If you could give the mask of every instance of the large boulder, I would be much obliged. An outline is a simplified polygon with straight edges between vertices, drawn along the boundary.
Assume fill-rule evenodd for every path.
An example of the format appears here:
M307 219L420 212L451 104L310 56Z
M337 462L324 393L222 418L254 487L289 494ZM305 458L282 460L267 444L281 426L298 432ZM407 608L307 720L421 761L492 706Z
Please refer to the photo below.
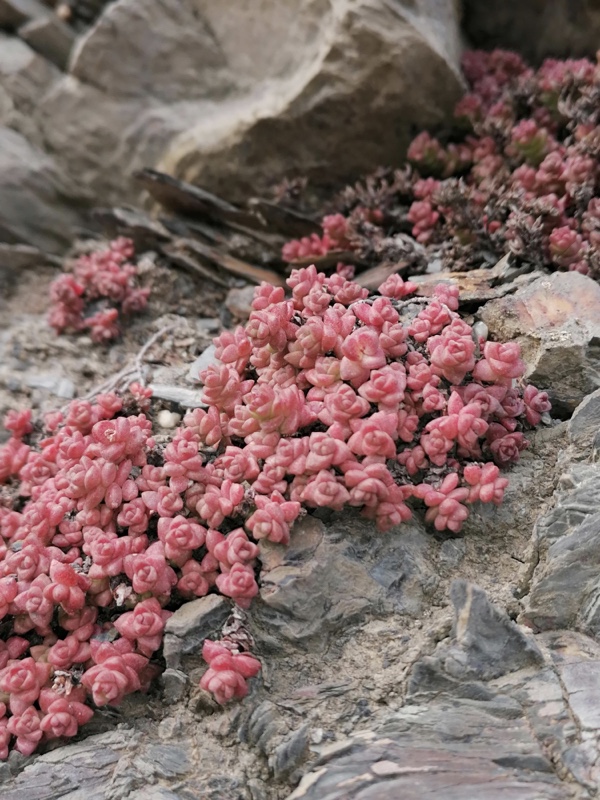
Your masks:
M132 171L141 166L159 166L170 173L233 195L257 191L286 174L302 173L319 182L350 178L380 163L400 163L414 130L443 124L460 93L458 17L455 0L387 2L383 0L291 0L287 2L237 3L235 15L220 0L119 0L108 5L94 26L75 45L68 74L46 95L36 114L54 152L64 153L66 166L106 199L123 198Z
M462 90L457 69L458 44L453 2L406 2L388 3L377 0L331 0L327 3L298 0L272 6L278 30L264 38L265 46L292 54L285 66L278 57L248 93L215 116L200 115L195 125L182 133L167 151L160 165L167 171L206 185L221 186L223 181L245 193L284 173L305 173L314 181L348 179L381 163L400 164L415 127L432 127L442 123ZM241 14L236 38L252 26L258 33L263 26L255 14Z

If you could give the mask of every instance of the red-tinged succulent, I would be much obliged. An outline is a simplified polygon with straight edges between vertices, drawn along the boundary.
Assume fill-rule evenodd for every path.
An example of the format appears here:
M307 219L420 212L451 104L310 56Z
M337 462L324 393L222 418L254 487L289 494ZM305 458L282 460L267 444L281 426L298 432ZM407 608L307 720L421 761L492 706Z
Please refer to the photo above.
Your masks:
M139 676L140 669L148 663L146 658L131 653L122 655L117 654L104 659L86 671L81 678L82 685L89 691L96 706L100 707L108 704L119 705L126 695L141 688L141 682Z
M463 67L469 91L455 106L456 129L448 131L447 141L425 131L418 134L409 146L404 170L378 170L358 185L345 188L328 206L322 225L336 212L335 230L342 231L346 246L372 268L383 260L408 263L416 272L437 261L452 271L488 266L490 254L498 259L508 252L538 268L576 270L600 279L600 225L597 212L600 175L597 151L600 118L597 112L596 92L600 77L600 65L586 59L546 60L534 72L514 53L498 50L463 53ZM334 243L329 235L288 243L281 254L287 262L313 254L316 258L330 251ZM417 244L407 248L405 231L410 229ZM397 248L396 237L404 237L403 247Z
M11 476L16 476L26 463L30 452L29 446L21 442L19 438L13 437L8 442L0 451L0 481L4 481Z
M258 593L259 589L252 568L242 563L234 563L228 571L217 576L216 585L222 594L233 599L243 609L249 608L251 601Z
M172 613L162 609L159 602L154 597L138 603L133 610L120 616L115 622L115 627L123 637L135 642L137 650L143 655L149 657L160 647L163 632L166 621Z
M261 667L260 662L250 654L233 651L218 642L205 640L202 653L209 667L199 683L202 688L212 693L219 704L225 704L235 698L242 699L248 692L247 679L257 675Z
M68 669L75 664L82 664L88 661L91 655L90 645L88 641L81 641L76 634L71 634L64 639L57 642L52 646L48 652L47 661L56 669Z
M407 157L410 163L423 170L423 172L433 175L440 175L444 172L445 166L445 153L440 143L427 132L422 132L412 141L407 153Z
M36 749L44 733L41 723L41 713L34 706L30 705L21 714L14 714L7 720L7 731L13 735L16 739L14 749L26 756L31 755Z
M212 528L218 528L226 517L232 516L235 510L241 503L244 497L244 487L225 478L220 487L208 485L205 492L198 501L196 508L198 515Z
M181 568L181 576L177 583L177 589L182 596L186 598L199 597L205 596L209 591L211 584L208 578L217 573L205 570L202 564L190 558Z
M434 373L439 375L451 383L457 385L462 383L468 373L472 371L475 366L475 344L469 330L464 330L463 324L454 325L455 320L450 325L443 329L441 334L428 340L427 345L430 354L432 369Z
M47 681L51 672L51 666L46 663L36 661L31 657L9 661L7 665L0 673L0 690L9 694L8 704L12 715L20 715L38 699L41 689Z
M77 733L79 726L86 724L91 718L94 712L90 707L69 697L61 697L49 692L44 697L43 692L40 698L40 706L44 714L40 724L40 729L48 739L71 737Z
M29 641L24 638L14 636L5 641L0 641L0 671L5 668L10 660L16 660L28 650L29 646ZM4 703L0 702L0 716L4 716L6 712L6 708L1 709Z
M469 512L464 503L469 495L469 488L459 486L460 478L457 473L448 474L437 488L430 484L421 484L415 488L415 495L423 500L428 509L425 516L426 520L433 523L437 530L448 529L455 532L459 531Z
M252 566L259 552L258 546L249 540L245 531L241 528L237 528L226 535L214 530L208 532L206 544L208 550L218 561L221 572L228 573L235 563Z
M159 539L164 543L165 556L168 560L176 564L181 565L189 559L193 550L199 548L204 544L206 536L206 529L200 525L178 514L175 518L162 517L158 522L157 530Z
M509 482L507 478L500 477L498 466L488 462L482 465L474 464L470 464L465 467L463 473L465 481L471 487L468 498L468 503L473 503L479 501L486 503L491 502L498 506L502 501L504 492Z
M414 292L417 288L416 284L410 281L405 281L399 274L395 274L388 277L379 288L379 291L382 296L400 299Z
M507 433L505 427L499 424L494 423L489 426L487 437L489 449L496 463L501 466L506 466L514 462L518 461L521 451L527 447L529 444L521 432L517 432Z
M384 367L386 363L386 356L381 346L377 329L362 327L349 335L344 341L341 348L342 356L340 363L340 376L342 380L347 381L356 389L369 379L372 370Z
M275 492L268 497L259 495L255 497L255 511L246 521L245 525L252 534L254 538L259 540L264 538L276 543L289 544L290 527L300 514L301 507L299 502L286 500L279 492Z
M478 363L473 371L473 377L480 381L502 385L508 381L509 386L513 378L522 377L525 367L520 357L520 349L518 344L513 342L506 343L492 342L486 342L483 351L484 358Z
M421 243L426 243L432 238L436 224L440 218L440 214L434 210L431 204L427 201L416 201L412 203L407 215L407 219L413 224L412 233L416 240Z
M525 417L530 425L535 426L539 424L543 415L548 413L551 409L551 404L549 400L547 392L540 392L534 385L527 385L523 393L523 399L525 407Z
M340 511L350 501L350 495L341 477L336 475L332 470L320 470L317 474L309 478L306 482L302 490L301 495L302 502L310 507L325 507Z
M59 333L88 331L92 340L98 343L109 342L120 335L120 314L125 316L142 311L146 307L150 289L136 287L138 269L130 260L134 255L133 243L129 240L121 238L111 241L107 248L96 250L87 255L80 256L72 265L72 272L60 276L51 284L50 293L52 302L48 319L49 324ZM93 314L85 313L99 303L104 305Z
M176 572L168 565L165 555L165 549L163 543L159 541L151 544L145 552L126 556L123 561L124 571L130 580L134 591L141 595L149 592L157 596L169 595L172 587L177 581Z
M49 570L50 583L44 588L43 593L44 598L61 607L67 614L71 614L83 608L86 600L85 594L90 585L90 580L82 572L76 572L72 566L58 561L52 561Z
M19 411L13 410L9 411L4 417L3 422L5 429L10 431L14 438L21 439L33 430L33 426L31 422L31 410L25 409Z

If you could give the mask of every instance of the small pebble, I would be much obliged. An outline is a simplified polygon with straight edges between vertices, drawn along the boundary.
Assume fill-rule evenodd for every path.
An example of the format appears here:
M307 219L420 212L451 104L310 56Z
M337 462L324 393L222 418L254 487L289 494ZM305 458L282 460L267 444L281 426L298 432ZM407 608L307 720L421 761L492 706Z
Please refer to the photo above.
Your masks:
M167 429L172 429L178 426L181 421L181 415L177 413L164 409L158 413L157 418L157 422L160 427Z
M311 743L316 745L322 743L324 736L324 732L322 728L317 728L310 734L310 739Z
M235 319L239 321L245 321L249 317L252 310L251 304L254 297L255 286L247 285L241 288L234 288L230 290L225 300L225 306Z

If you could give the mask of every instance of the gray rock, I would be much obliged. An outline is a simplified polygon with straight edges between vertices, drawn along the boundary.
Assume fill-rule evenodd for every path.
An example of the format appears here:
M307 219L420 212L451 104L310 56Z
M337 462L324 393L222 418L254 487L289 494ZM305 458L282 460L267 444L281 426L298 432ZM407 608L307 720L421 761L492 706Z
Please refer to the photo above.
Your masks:
M293 527L289 548L261 540L261 606L252 612L257 625L270 637L275 632L292 642L310 642L311 647L325 646L330 636L369 614L376 615L392 610L398 613L413 615L420 613L427 596L435 588L438 579L426 557L432 542L417 523L407 524L383 534L374 533L372 523L348 513L334 516L325 524L313 516L308 516Z
M238 288L233 288L228 291L224 304L227 309L236 321L244 323L249 317L252 310L251 305L254 297L255 287L248 285Z
M49 16L50 12L48 8L39 0L0 0L0 28L13 29L17 28L31 19Z
M239 729L238 736L242 742L246 742L259 749L263 754L268 755L273 752L289 732L289 728L281 712L274 703L265 700L255 708Z
M172 704L180 701L183 697L186 691L188 683L188 677L185 672L177 669L167 668L163 673L161 677L161 683L163 687L163 696L165 703Z
M184 407L188 408L207 407L202 400L202 392L174 384L162 384L154 382L148 385L152 392L154 398L162 399L174 402Z
M497 0L464 0L463 25L470 40L475 46L490 49L497 47L516 50L536 64L545 57L592 57L596 51L600 34L600 10L593 0ZM535 36L530 35L535 30Z
M488 603L483 593L460 581L452 589L457 620L451 643L442 642L433 654L417 660L409 682L406 705L394 714L386 714L374 724L336 743L312 747L319 757L311 773L306 774L287 800L383 800L400 796L404 800L420 800L424 797L442 797L446 800L551 800L595 797L600 772L598 766L600 644L580 634L564 631L528 637ZM472 652L474 642L477 659L482 650L493 655L497 666L507 661L498 678L473 683L463 676L451 677L444 671L448 664L448 652Z
M277 781L288 776L304 762L306 756L309 740L309 727L306 723L297 730L292 732L277 746L269 760L269 765L273 771L274 776Z
M389 800L395 798L418 800L428 796L452 800L562 800L575 797L572 787L559 781L553 773L552 764L544 756L526 721L522 719L507 717L502 703L469 701L453 699L426 706L408 706L388 717L375 729L363 731L345 742L337 743L330 750L323 748L315 771L305 776L296 790L286 800Z
M50 157L30 145L24 137L15 131L0 127L0 239L12 243L27 243L55 253L59 251L73 238L74 229L80 222L82 209L77 209L76 197L82 195L65 177Z
M66 69L72 47L75 40L75 34L73 30L54 15L44 17L31 20L19 28L19 36L38 52L62 70Z
M191 653L199 649L205 639L210 637L218 632L231 612L231 606L224 597L217 595L208 595L184 604L168 619L165 628L164 655L168 667L176 670L179 666L182 655Z
M362 173L376 163L399 163L410 139L408 119L413 125L431 127L440 123L461 90L455 61L458 51L456 7L453 0L386 3L381 0L360 0L349 5L343 0L334 0L325 6L307 0L270 4L268 37L264 38L264 18L241 12L236 15L236 32L229 23L230 42L221 44L229 54L239 32L258 49L248 73L261 76L250 91L220 107L218 115L198 117L167 149L159 166L170 173L210 188L226 183L241 195L263 189L266 175L280 175L282 166L292 164L294 171L306 174L317 183L322 180L322 165L326 163L328 179L336 180ZM214 30L225 30L215 3L208 14ZM239 67L249 55L246 47L230 60Z
M188 379L194 381L200 381L200 373L206 369L211 365L220 363L215 356L216 346L211 344L202 352L190 366L187 376Z
M572 532L556 540L549 548L546 560L537 569L521 620L539 630L545 630L577 627L585 632L600 633L600 614L597 609L600 598L600 585L598 579L598 569L600 565L600 511L587 516Z
M36 248L26 245L0 243L0 308L8 299L10 295L21 279L23 271L41 266L49 263L49 257Z
M537 386L548 390L556 411L571 413L586 396L600 385L600 317L597 312L600 307L600 287L597 282L577 272L557 273L541 278L511 295L489 302L481 312L481 317L488 326L494 339L507 340L518 337L527 366L526 377Z
M576 408L569 422L569 435L572 442L580 451L589 451L590 447L600 431L600 388L587 396Z
M555 497L554 507L549 510L536 521L534 532L539 546L546 548L562 537L573 532L588 516L595 514L598 510L598 497L600 490L600 469L595 465L574 463L569 468L560 478Z
M2 787L2 800L30 800L34 797L38 800L53 800L59 796L73 800L83 800L84 796L92 800L103 800L107 797L102 787L106 785L121 757L137 742L132 729L122 729L116 731L89 737L84 741L39 756L22 771L11 784ZM82 787L86 786L86 792L80 795L76 791Z
M165 626L165 632L183 638L199 637L203 639L223 624L230 612L230 606L223 596L217 595L208 595L184 604L170 617Z
M446 672L454 677L488 679L529 666L538 666L543 662L543 658L535 642L512 622L505 612L494 606L481 589L463 580L455 580L451 588L451 597L455 610L454 637L457 643L447 654L444 661Z
M182 800L181 795L161 787L144 787L143 789L132 793L128 795L128 800Z
M76 388L72 380L55 373L31 372L24 376L23 381L25 385L34 388L44 389L50 393L62 398L71 399L75 396Z
M0 123L21 133L34 145L43 146L43 139L39 127L33 120L35 110L42 97L59 77L60 73L54 65L37 53L21 39L0 33Z
M466 548L466 543L464 539L448 539L442 543L439 556L440 562L445 566L451 568L457 567L465 556Z
M267 756L269 766L276 780L281 780L289 777L306 759L309 740L309 725L305 724L292 731L279 708L271 701L264 701L257 706L244 720L237 733L240 740L258 749L263 755Z

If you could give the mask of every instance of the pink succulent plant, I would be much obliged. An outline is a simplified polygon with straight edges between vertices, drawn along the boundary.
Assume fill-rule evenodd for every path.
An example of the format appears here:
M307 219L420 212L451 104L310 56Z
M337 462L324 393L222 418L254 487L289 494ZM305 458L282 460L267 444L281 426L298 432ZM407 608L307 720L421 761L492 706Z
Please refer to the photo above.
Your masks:
M142 311L147 305L150 289L136 287L138 269L130 260L134 255L133 243L129 240L121 238L111 241L107 248L79 257L73 265L73 272L62 275L53 282L50 291L52 303L48 319L50 325L59 333L88 331L93 342L104 343L120 336L119 314L128 315ZM86 316L85 310L100 299L111 305Z
M225 704L235 698L242 699L248 692L247 679L257 675L261 667L260 662L254 657L247 653L235 652L217 642L206 640L203 646L203 657L209 666L200 683L202 688L212 693L219 704Z

